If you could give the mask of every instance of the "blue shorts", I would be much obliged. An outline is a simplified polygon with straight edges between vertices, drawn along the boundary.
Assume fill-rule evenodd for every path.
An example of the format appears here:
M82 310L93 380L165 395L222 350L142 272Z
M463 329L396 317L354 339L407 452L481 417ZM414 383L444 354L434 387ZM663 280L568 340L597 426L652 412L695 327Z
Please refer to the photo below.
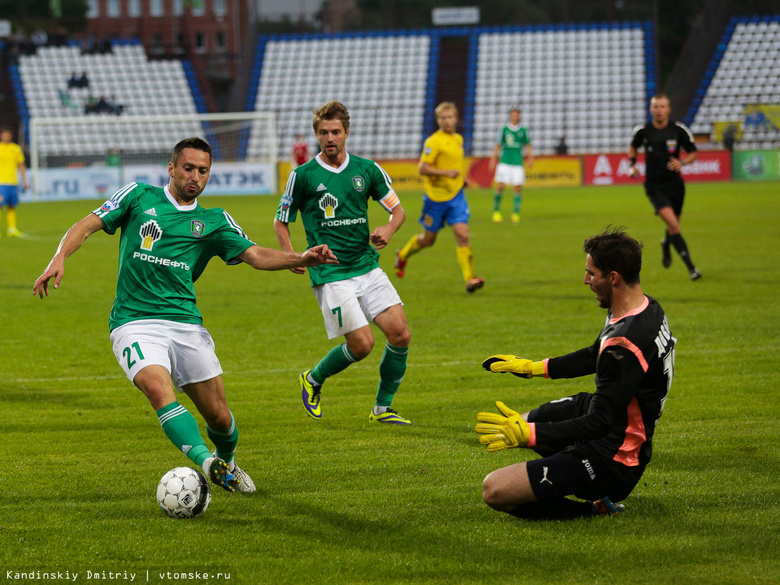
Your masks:
M457 223L468 223L470 216L470 210L462 188L453 199L443 202L437 202L433 201L424 195L423 207L419 223L423 226L425 230L436 233L445 225L451 226Z
M18 186L14 185L0 185L0 206L5 205L13 208L17 206L19 201L18 190Z

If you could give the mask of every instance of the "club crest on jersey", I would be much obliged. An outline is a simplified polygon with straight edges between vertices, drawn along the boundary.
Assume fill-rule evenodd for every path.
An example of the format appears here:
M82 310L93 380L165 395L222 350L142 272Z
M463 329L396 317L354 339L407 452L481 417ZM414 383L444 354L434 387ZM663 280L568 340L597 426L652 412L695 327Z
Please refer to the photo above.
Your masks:
M677 146L677 141L673 139L671 139L666 141L667 152L671 153L675 151Z
M191 231L192 235L199 238L203 237L205 230L205 225L203 221L197 220L191 220Z
M152 250L154 243L160 240L163 232L158 224L155 220L150 220L140 226L139 234L142 238L141 249L148 251Z
M338 206L338 201L336 197L329 193L325 193L325 195L320 198L318 206L323 211L325 219L331 219L335 218L335 211Z
M356 191L361 192L363 191L365 185L363 177L359 176L356 176L352 178L353 187L354 187Z

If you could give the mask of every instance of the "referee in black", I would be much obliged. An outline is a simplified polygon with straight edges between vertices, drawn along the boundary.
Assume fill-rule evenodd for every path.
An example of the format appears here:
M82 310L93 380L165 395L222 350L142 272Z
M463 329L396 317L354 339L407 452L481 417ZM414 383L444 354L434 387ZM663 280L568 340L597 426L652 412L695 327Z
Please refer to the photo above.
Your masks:
M680 122L670 120L671 107L668 97L664 94L657 94L650 101L651 122L635 127L628 151L630 163L629 176L634 177L639 175L636 165L637 150L642 147L645 151L646 175L644 186L646 194L654 208L656 213L666 224L665 236L661 243L662 249L662 265L667 268L671 265L672 259L670 247L674 247L687 267L691 280L697 280L702 276L691 260L687 245L680 232L680 221L685 195L685 186L681 173L682 166L692 163L699 157L690 130ZM680 156L682 150L685 156Z

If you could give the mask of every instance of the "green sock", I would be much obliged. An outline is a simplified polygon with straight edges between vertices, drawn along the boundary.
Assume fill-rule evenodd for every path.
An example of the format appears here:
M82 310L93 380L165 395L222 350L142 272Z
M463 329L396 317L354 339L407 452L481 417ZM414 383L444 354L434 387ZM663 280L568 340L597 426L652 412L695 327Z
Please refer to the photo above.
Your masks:
M380 380L377 391L376 400L376 406L390 406L394 396L403 379L406 369L407 363L408 347L396 347L386 343L385 350L382 357L379 368L380 374Z
M513 211L515 214L519 214L522 203L522 195L520 194L515 194L513 200Z
M500 211L500 206L502 198L502 193L495 193L494 196L494 211Z
M225 431L218 431L207 425L207 435L216 447L217 456L228 463L233 461L238 441L239 433L231 410L231 423L229 428Z
M312 369L311 376L316 383L321 385L327 378L340 372L347 368L351 364L359 361L352 353L349 349L346 343L335 347Z
M197 422L185 407L175 401L156 412L163 430L170 441L198 466L202 467L203 461L210 456L210 452L200 434Z

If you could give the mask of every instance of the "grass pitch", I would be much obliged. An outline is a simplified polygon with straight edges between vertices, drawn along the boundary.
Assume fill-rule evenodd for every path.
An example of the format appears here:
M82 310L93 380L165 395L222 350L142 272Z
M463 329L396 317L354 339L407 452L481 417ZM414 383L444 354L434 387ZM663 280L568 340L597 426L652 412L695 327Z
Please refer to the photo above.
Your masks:
M48 262L65 230L100 204L94 201L22 205L18 220L28 239L0 239L0 414L4 450L0 473L0 582L56 582L44 573L79 582L97 581L275 583L627 583L777 583L780 578L780 486L778 373L780 276L779 183L689 184L682 231L704 278L692 283L677 255L668 271L660 265L661 221L654 217L640 186L526 191L521 224L492 224L490 191L470 192L475 267L487 286L472 296L464 292L450 231L443 231L436 245L411 259L404 280L395 279L413 333L408 372L393 406L415 423L410 429L369 425L383 342L379 333L374 353L324 385L322 421L309 420L299 402L296 376L330 349L307 277L212 264L196 286L199 304L223 365L228 398L241 432L238 460L255 480L260 492L250 497L216 490L208 513L193 521L170 520L158 510L154 495L158 480L169 468L190 463L168 443L149 404L125 379L111 352L106 321L114 295L118 238L96 233L67 263L64 283L44 302L31 295L32 284ZM500 399L518 410L593 387L592 379L550 381L486 374L479 363L493 353L514 353L539 360L591 344L605 316L583 284L582 240L609 224L624 225L645 244L642 290L661 301L678 342L676 378L656 434L654 459L619 517L563 522L524 522L490 510L481 501L481 479L493 469L535 456L524 449L489 455L476 443L474 416ZM204 205L225 207L259 245L276 246L271 227L277 197L203 198ZM418 231L419 195L403 195L408 221L382 256L382 268L392 273L393 250ZM303 249L302 225L292 224L296 244ZM377 205L371 223L386 221Z

